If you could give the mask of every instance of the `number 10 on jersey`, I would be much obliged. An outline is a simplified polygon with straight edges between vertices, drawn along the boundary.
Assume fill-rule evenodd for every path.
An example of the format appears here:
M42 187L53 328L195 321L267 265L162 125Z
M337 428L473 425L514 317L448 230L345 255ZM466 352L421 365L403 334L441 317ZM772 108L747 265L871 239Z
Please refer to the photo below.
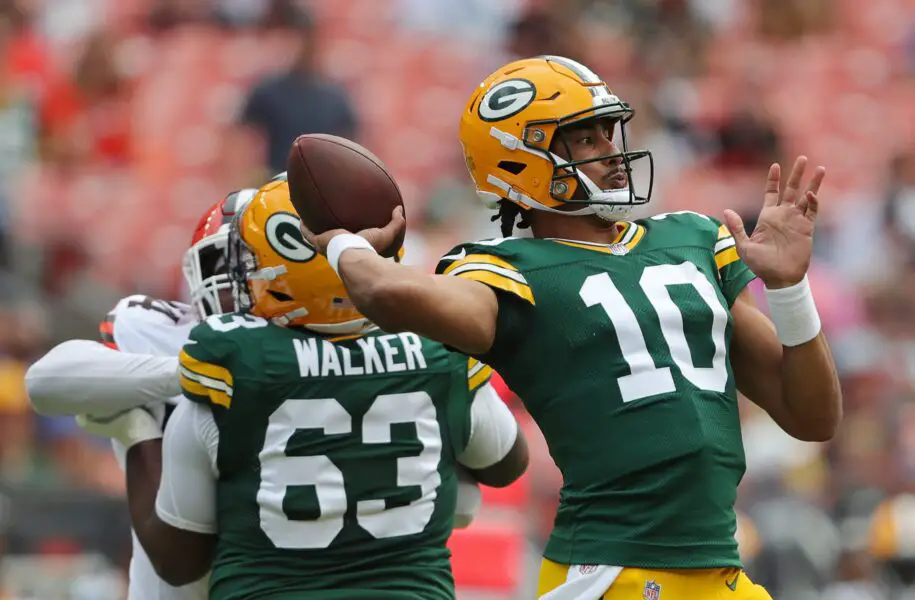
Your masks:
M673 365L660 366L656 363L657 357L662 355L664 348L649 347L642 326L625 296L607 273L592 275L586 279L578 293L587 307L600 306L609 318L616 334L622 356L631 372L617 379L623 403L677 391L670 367L676 368L686 380L702 390L724 392L727 386L728 375L727 371L725 333L729 315L711 283L693 263L685 262L680 264L653 265L645 268L639 280L639 286L656 313L664 341L668 347ZM712 312L712 323L709 333L715 348L710 367L697 367L684 330L684 314L670 296L669 286L687 285L693 288Z

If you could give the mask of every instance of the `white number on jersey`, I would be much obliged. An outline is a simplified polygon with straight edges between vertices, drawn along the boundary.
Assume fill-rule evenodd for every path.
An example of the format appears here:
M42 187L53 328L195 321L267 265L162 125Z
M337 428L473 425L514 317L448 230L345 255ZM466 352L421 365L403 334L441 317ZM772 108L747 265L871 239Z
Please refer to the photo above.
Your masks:
M327 435L352 434L352 417L336 399L326 398L307 400L288 399L270 417L264 446L259 456L261 467L261 483L257 496L261 528L278 549L315 549L328 547L343 529L347 502L343 472L326 456L286 456L286 447L292 435L299 429L320 429ZM442 448L442 440L435 407L430 396L425 392L379 395L364 416L361 436L363 444L383 444L391 442L391 426L396 423L415 423L418 438L423 448L419 456L397 458L397 486L421 486L421 497L407 505L388 509L383 499L358 501L356 507L358 524L377 539L388 538L420 533L430 521L434 510L434 503L441 480L438 470ZM314 486L320 513L316 520L289 520L282 508L288 486Z
M640 280L640 286L657 314L662 332L675 366L690 383L703 390L724 392L727 382L725 332L728 316L726 309L719 300L712 285L692 263L685 262L677 265L670 264L645 267ZM630 368L630 374L617 378L623 403L676 391L670 367L657 367L635 314L607 272L587 277L579 293L587 306L600 305L608 316L615 330L623 357ZM668 286L691 285L712 311L713 319L710 333L715 349L711 367L695 367L685 333L682 313L670 297Z
M229 332L238 328L253 329L268 326L268 321L262 318L250 315L234 314L228 315L215 315L209 316L206 320L207 325L214 330L222 333Z

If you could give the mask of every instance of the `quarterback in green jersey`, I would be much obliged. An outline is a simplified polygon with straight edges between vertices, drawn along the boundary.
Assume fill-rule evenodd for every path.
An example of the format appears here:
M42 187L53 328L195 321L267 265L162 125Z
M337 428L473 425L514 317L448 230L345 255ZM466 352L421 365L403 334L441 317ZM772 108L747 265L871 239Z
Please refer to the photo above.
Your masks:
M475 482L504 487L521 475L527 466L527 448L513 416L489 384L491 367L408 331L391 334L379 330L354 308L329 263L304 241L282 177L264 186L237 214L227 236L228 267L238 313L210 317L194 328L178 358L177 376L185 399L174 411L161 443L161 483L159 472L161 429L141 408L110 422L90 422L86 429L115 436L127 446L128 499L135 531L159 576L174 586L210 573L210 600L453 599L455 593L447 541L457 521L467 525L480 496Z
M737 214L725 212L725 224L703 214L682 212L629 221L632 208L650 201L632 182L632 164L653 162L650 152L627 149L626 126L634 111L586 66L563 57L547 56L513 62L488 77L473 93L461 117L460 136L466 162L482 200L501 216L503 238L459 245L442 258L435 276L381 259L374 251L386 248L405 225L399 209L386 227L352 234L341 230L306 235L341 275L351 299L362 312L388 331L414 330L492 365L520 397L541 429L563 478L560 504L541 568L539 592L543 599L769 598L743 574L735 540L734 500L745 466L738 413L738 391L763 407L786 432L802 440L829 440L841 420L841 392L806 277L824 169L817 167L805 190L801 186L807 159L799 158L781 191L779 165L770 167L758 227L748 236ZM757 275L766 285L772 320L758 310L745 286ZM518 216L534 237L511 238Z

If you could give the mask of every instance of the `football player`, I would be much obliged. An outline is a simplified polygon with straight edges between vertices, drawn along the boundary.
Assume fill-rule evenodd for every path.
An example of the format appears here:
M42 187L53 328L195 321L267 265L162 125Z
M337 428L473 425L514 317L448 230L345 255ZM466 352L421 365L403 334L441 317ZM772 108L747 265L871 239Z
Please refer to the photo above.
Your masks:
M626 127L634 111L585 65L562 57L546 56L509 63L481 82L461 115L460 136L466 162L482 200L500 216L503 238L459 245L440 260L436 276L387 261L376 255L406 227L400 208L386 227L353 234L339 229L308 237L341 275L353 304L386 331L417 331L493 366L522 400L541 429L565 481L553 532L544 552L539 593L543 599L704 598L765 599L769 595L743 575L735 538L734 499L745 464L738 414L737 390L764 408L785 431L800 440L818 441L831 439L842 415L840 386L806 278L824 168L817 168L806 187L801 187L807 159L798 158L782 191L779 164L770 166L758 227L748 236L735 212L725 212L726 225L701 213L681 212L628 221L631 210L650 201L632 182L633 165L652 163L650 151L628 149ZM745 286L757 275L765 283L772 321L758 310ZM534 237L511 238L518 216Z
M193 329L179 357L179 380L186 400L178 405L162 437L158 422L143 409L135 409L112 420L80 419L87 431L114 437L126 446L128 498L134 529L160 575L175 586L198 578L211 569L210 600L302 598L331 599L454 598L454 586L446 542L452 530L458 498L459 464L479 483L506 486L522 474L528 463L526 444L511 413L489 384L491 367L411 333L389 334L379 330L352 306L338 277L302 236L284 180L266 185L238 214L229 233L229 272L239 313L210 317Z
M61 343L30 367L25 378L31 403L37 412L48 415L76 415L84 413L109 415L140 405L149 405L163 427L180 396L175 361L191 330L202 318L234 310L226 266L226 252L229 224L238 207L252 199L257 189L245 189L230 194L208 209L195 229L190 246L183 257L183 272L189 287L191 305L136 295L121 299L100 325L100 343L87 340L72 340ZM206 598L206 580L175 588L158 577L137 538L133 533L133 554L129 571L129 600L200 600ZM115 441L114 450L123 468L126 449Z

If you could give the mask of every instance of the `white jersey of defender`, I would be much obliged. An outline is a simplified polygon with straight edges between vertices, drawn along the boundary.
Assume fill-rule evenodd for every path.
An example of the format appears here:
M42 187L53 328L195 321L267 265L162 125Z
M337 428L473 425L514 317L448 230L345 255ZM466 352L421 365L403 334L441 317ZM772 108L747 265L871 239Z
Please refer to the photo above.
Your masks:
M115 347L122 352L168 357L177 357L188 338L191 330L198 322L196 313L191 306L134 295L122 299L109 314L106 322L110 323ZM208 578L180 588L170 586L159 578L137 538L132 531L132 546L133 554L130 566L128 600L205 600L208 596ZM119 462L124 467L125 450L116 442L112 442ZM175 396L167 401L175 405L182 396Z

